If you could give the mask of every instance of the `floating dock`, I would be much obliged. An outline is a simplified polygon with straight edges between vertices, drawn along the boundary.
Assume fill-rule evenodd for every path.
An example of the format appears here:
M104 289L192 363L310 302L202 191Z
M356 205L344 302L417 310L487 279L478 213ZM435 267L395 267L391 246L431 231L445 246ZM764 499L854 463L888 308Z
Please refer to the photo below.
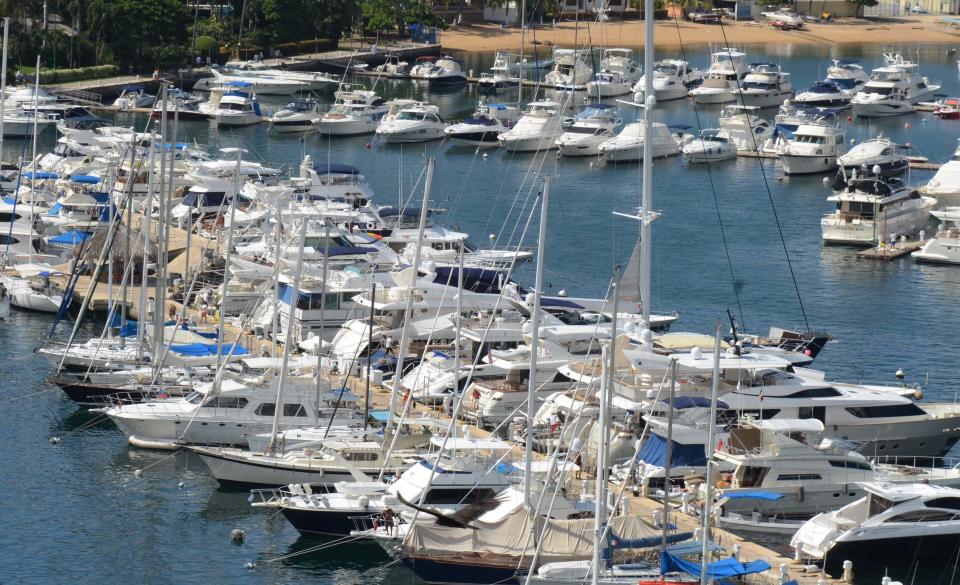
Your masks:
M902 257L915 251L921 248L929 240L907 240L905 241L899 241L894 245L883 242L869 249L861 251L857 253L858 258L890 261Z

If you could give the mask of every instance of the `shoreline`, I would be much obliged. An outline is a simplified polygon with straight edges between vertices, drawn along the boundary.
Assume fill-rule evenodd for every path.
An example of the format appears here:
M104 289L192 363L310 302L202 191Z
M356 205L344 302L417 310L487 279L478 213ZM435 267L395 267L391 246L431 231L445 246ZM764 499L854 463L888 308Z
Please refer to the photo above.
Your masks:
M960 44L960 28L938 21L942 16L914 16L886 20L842 19L832 23L808 24L800 31L779 31L768 24L751 21L725 22L723 26L670 20L656 21L654 35L656 48L674 48L728 43L732 45L769 44L823 46L861 44L883 45ZM539 45L538 50L546 50L551 45L562 47L582 47L591 43L596 46L637 48L644 45L644 21L615 21L580 23L579 30L574 22L560 22L555 25L525 31L525 51L531 49L534 37ZM443 50L471 53L488 52L505 49L520 50L520 30L516 28L505 29L494 23L482 23L452 28L442 33L440 40Z

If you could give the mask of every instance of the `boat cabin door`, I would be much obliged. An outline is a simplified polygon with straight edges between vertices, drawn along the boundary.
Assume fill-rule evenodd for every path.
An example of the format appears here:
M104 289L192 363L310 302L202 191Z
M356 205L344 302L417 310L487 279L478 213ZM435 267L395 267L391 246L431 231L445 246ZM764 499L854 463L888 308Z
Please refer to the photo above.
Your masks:
M798 410L798 418L803 419L817 419L826 426L825 415L825 406L814 406L812 407L800 407Z

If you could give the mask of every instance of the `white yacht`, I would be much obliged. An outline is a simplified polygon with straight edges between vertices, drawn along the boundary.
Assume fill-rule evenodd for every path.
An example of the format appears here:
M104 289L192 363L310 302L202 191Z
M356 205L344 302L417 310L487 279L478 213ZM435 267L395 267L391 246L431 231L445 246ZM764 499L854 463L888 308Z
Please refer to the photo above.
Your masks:
M728 47L712 53L710 68L705 72L703 81L700 86L691 90L690 94L698 104L711 104L726 103L735 101L734 91L738 86L739 81L747 74L748 70L745 60L746 56L744 52Z
M644 148L652 148L654 158L658 158L679 155L685 141L683 137L673 132L666 124L658 123L653 123L652 128L653 134L648 141L645 134L644 121L628 124L614 137L600 144L597 149L605 162L632 162L642 160Z
M794 95L790 74L783 71L779 65L767 63L757 63L751 65L747 74L734 91L734 95L739 103L746 106L755 106L760 108L777 107Z
M377 125L376 134L388 143L407 143L431 141L443 138L446 125L439 115L439 108L434 105L417 103L398 112L393 120Z
M886 570L891 567L915 568L928 563L931 569L944 567L945 555L952 555L960 538L960 490L921 483L897 485L880 481L860 484L866 496L835 511L821 513L805 523L790 540L800 559L809 559L822 563L824 571L832 577L840 578L846 561L851 561L854 567L866 570Z
M774 125L759 116L759 108L736 105L726 105L719 119L719 126L726 134L727 139L735 145L738 151L755 152L763 148L766 142L774 136L776 129Z
M827 74L824 81L838 85L841 89L848 93L852 96L857 92L869 81L869 77L857 60L847 59L834 59L827 70Z
M375 132L381 118L387 113L389 106L373 91L354 88L344 84L335 94L336 101L330 109L322 115L317 123L318 131L323 134L338 135L353 135L366 134Z
M499 103L481 103L473 115L461 122L449 126L443 131L453 145L477 147L499 147L499 135L505 133L516 123L520 116L519 110L516 106Z
M848 108L855 93L842 89L839 85L834 82L826 81L819 81L812 84L806 91L801 92L791 99L791 103L796 106L811 108Z
M466 83L466 77L464 73L460 62L448 56L445 56L436 60L430 68L424 71L420 71L416 78L427 81L432 86L440 86Z
M613 48L604 50L600 65L600 71L595 74L594 79L589 82L586 87L588 96L595 98L614 97L630 93L641 72L631 49L619 48Z
M392 53L387 55L384 62L373 69L382 76L389 78L409 78L409 63L396 54Z
M595 156L599 154L598 146L614 136L614 131L622 121L619 115L619 110L613 105L597 103L586 106L578 115L575 122L565 129L564 133L557 139L556 144L559 148L561 154L567 156Z
M142 85L135 85L133 86L126 86L122 88L120 96L114 101L113 105L119 109L124 110L136 108L147 108L152 107L157 99L157 97L146 92Z
M590 56L590 50L556 48L553 53L554 61L554 68L544 78L544 83L548 86L558 88L572 88L585 85L591 78L593 74L593 69L588 63Z
M16 270L19 276L6 275L0 276L0 281L4 286L9 297L11 305L19 309L47 313L58 313L65 298L64 291L51 281L52 273L48 270L35 270L29 265L17 265Z
M881 135L876 138L866 140L852 147L845 153L838 158L838 163L848 175L855 170L862 176L872 175L878 166L880 176L895 176L905 173L908 167L907 157L903 154L898 144Z
M845 151L844 132L841 128L821 121L821 123L809 123L801 124L795 132L793 137L780 144L777 149L785 174L809 174L827 172L837 168L837 158Z
M958 147L951 158L942 164L931 179L921 189L922 193L936 198L940 206L960 206L960 147Z
M939 229L920 249L912 252L912 257L917 261L946 264L960 265L960 207L949 207L938 210L934 210L930 213L941 222Z
M212 77L198 80L194 86L193 90L212 91L218 88L241 83L252 91L262 95L269 95L288 96L311 89L307 83L292 79L250 74L225 74L213 68L211 72Z
M911 236L926 226L930 220L930 213L936 203L936 199L921 195L915 190L904 185L897 179L882 180L873 177L849 180L844 188L828 197L828 201L836 204L836 211L824 215L821 220L823 242L843 244L868 245L889 241L892 236Z
M231 81L224 84L224 89L212 90L210 101L200 104L199 110L204 113L219 126L247 126L259 123L261 119L261 109L255 94L251 93L252 85L246 82L236 81Z
M699 86L703 80L703 72L690 66L687 61L678 59L669 59L656 62L654 66L654 74L653 85L655 96L658 101L665 101L679 99L687 97L691 89ZM645 89L645 77L641 76L633 88L635 101L643 103Z
M512 152L532 152L556 148L556 141L563 132L562 121L559 112L560 104L551 100L530 102L526 111L513 127L498 136L499 144L506 150Z
M437 60L437 56L421 56L416 58L414 65L410 68L409 75L410 79L423 79L426 73L434 67Z
M682 146L682 151L689 162L716 162L737 157L737 145L729 139L726 130L718 129L705 129L700 132L699 137Z
M286 133L307 132L314 129L321 116L318 102L311 98L307 98L289 103L281 110L269 117L270 129L279 133Z
M485 94L495 93L499 90L518 87L521 80L520 75L521 69L519 65L520 56L512 54L508 51L498 51L495 56L494 63L489 73L482 73L477 83L477 92Z
M874 69L871 78L853 98L851 102L854 113L862 117L885 117L905 114L915 112L915 104L927 99L940 89L940 84L931 84L926 77L919 76L919 64L905 61L898 54L895 59L890 60L886 66Z

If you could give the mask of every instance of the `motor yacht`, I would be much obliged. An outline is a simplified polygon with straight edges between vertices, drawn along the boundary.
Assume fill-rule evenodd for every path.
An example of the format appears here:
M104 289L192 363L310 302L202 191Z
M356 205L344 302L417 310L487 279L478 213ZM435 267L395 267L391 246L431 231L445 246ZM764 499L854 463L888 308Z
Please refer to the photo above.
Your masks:
M499 135L505 133L516 123L520 116L519 110L516 106L498 103L481 103L473 115L461 122L449 126L443 131L453 145L477 147L499 147Z
M407 78L410 76L409 69L409 63L405 61L396 53L388 54L384 62L373 69L386 78Z
M658 101L665 101L686 98L692 88L698 87L703 82L703 72L690 66L687 61L678 59L669 59L656 62L654 66L654 75L653 84L655 96ZM643 103L645 89L645 77L641 76L633 88L635 101Z
M908 165L907 157L902 153L898 144L881 135L876 138L866 140L857 144L838 158L838 163L849 176L856 169L858 176L863 177L873 174L878 168L880 176L887 177L900 175L907 171Z
M587 83L588 96L598 99L606 97L614 97L630 93L641 72L631 49L617 48L605 49L600 64L600 71L595 74L594 79Z
M553 53L554 67L544 78L544 82L547 86L561 89L568 88L574 88L585 85L591 78L593 74L593 69L588 63L591 51L578 49L566 49L556 48Z
M286 133L307 132L313 130L322 115L317 101L311 98L307 98L289 103L281 110L269 117L270 129L279 133Z
M885 117L905 114L915 112L915 104L927 99L940 89L940 85L929 82L927 78L919 76L919 64L904 60L898 54L895 59L890 60L886 66L874 69L870 80L857 93L852 99L851 104L855 114L862 117Z
M559 114L560 104L551 100L530 102L523 115L512 128L498 136L499 144L506 150L512 152L534 152L556 148L556 141L563 132L562 119Z
M194 85L193 90L212 91L217 88L240 84L261 95L268 95L287 96L310 90L310 85L302 81L287 78L273 77L262 74L245 74L241 75L231 74L225 74L216 69L211 69L211 77L198 80Z
M142 85L135 85L131 86L126 86L122 88L120 95L112 104L119 109L124 110L136 108L147 108L152 107L157 99L157 97L146 92Z
M777 107L781 105L785 99L790 99L794 94L790 74L783 71L779 65L768 63L756 63L750 65L748 73L744 76L739 85L734 91L734 95L739 103L746 106L755 106L760 108Z
M719 127L726 132L727 139L735 145L738 151L755 152L763 148L767 141L774 136L776 129L774 125L759 116L759 108L736 105L726 105L723 110L719 119Z
M869 80L870 78L856 59L835 59L827 69L827 74L824 81L838 85L844 91L851 95L855 95Z
M851 561L856 568L882 570L894 567L915 568L929 563L931 568L944 566L944 554L952 554L960 537L960 490L952 488L920 483L901 485L878 481L859 484L866 496L835 511L819 514L802 525L790 541L799 558L812 560L823 564L823 571L837 579L843 574L845 561Z
M879 242L886 242L895 237L912 236L927 225L931 217L930 213L936 203L936 199L920 195L916 190L906 186L897 179L882 179L872 177L848 180L844 186L828 198L829 202L836 204L836 210L823 216L821 220L822 238L827 243L863 245L873 245Z
M493 65L489 73L482 73L477 83L477 89L478 93L488 94L495 93L499 90L518 87L521 79L520 74L522 70L519 65L519 55L514 55L507 51L498 51L495 56Z
M380 120L387 112L389 108L385 101L372 91L354 88L344 84L339 91L335 92L336 101L330 109L320 117L317 125L319 133L334 135L351 135L366 134L375 132Z
M728 137L726 130L718 129L706 129L701 131L699 137L682 146L682 151L689 162L716 162L737 157L737 146Z
M740 82L749 73L745 60L747 55L743 52L729 47L711 53L711 65L704 75L703 83L689 92L697 104L716 104L732 102L736 99L734 93Z
M802 92L798 94L790 100L793 105L810 108L845 108L849 107L854 94L847 90L842 89L837 83L828 81L818 81Z
M427 81L432 86L440 86L466 83L466 77L463 71L461 62L448 56L445 56L436 60L428 70L420 70L415 78ZM414 77L413 72L410 77Z
M376 130L376 134L388 143L406 143L423 142L443 138L446 125L440 116L438 106L427 104L418 103L399 111L394 119L385 123L381 123Z
M414 65L410 68L409 75L410 79L423 79L426 73L432 69L435 65L437 60L437 56L421 56L416 58Z
M948 207L938 210L932 210L931 214L941 222L938 230L922 247L911 254L914 260L924 262L959 265L960 261L960 207Z
M261 119L261 109L255 94L251 93L252 85L246 82L238 81L229 81L224 85L224 89L217 89L212 91L210 101L200 104L199 110L204 113L219 126L247 126L259 123Z
M812 174L832 171L837 168L837 158L843 153L845 146L843 129L831 124L825 120L821 120L816 123L806 123L799 125L792 138L783 141L777 148L785 174Z
M688 137L673 132L666 124L656 123L652 125L653 134L649 141L645 135L644 121L627 124L616 136L598 145L598 150L604 162L633 162L642 160L644 148L652 148L654 158L658 158L679 155L682 147Z
M595 156L599 154L598 146L614 136L614 131L622 121L619 115L619 110L613 105L596 103L585 106L578 115L575 122L564 130L563 134L557 139L556 143L562 155L569 156Z

